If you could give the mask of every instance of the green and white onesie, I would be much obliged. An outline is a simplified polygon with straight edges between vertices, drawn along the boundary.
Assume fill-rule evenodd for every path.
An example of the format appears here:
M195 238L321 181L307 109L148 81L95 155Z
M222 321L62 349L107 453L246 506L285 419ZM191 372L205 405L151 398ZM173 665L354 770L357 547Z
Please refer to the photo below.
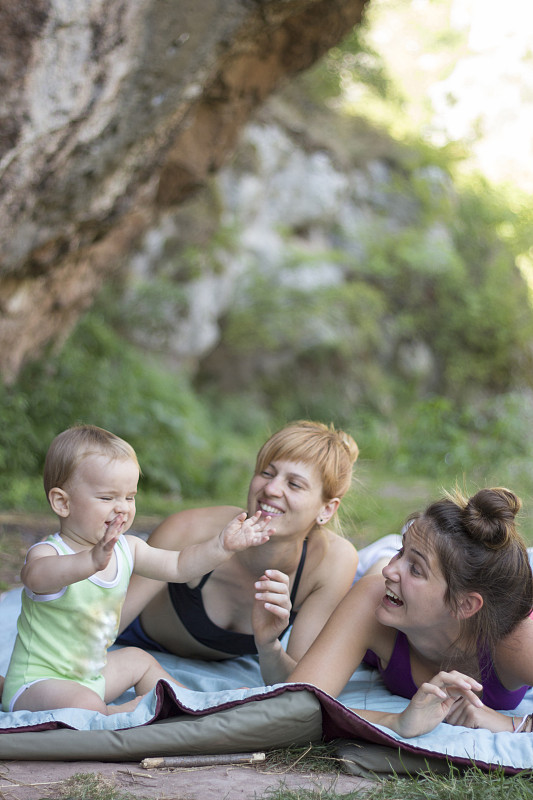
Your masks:
M115 578L108 582L93 576L65 587L57 593L46 595L35 594L25 586L22 593L22 607L17 624L18 633L5 680L2 701L3 711L11 711L20 694L34 682L51 678L75 681L95 691L104 700L105 682L101 672L106 663L107 651L116 639L122 607L133 568L132 556L126 539L121 535L114 548L117 566ZM60 556L74 553L57 532L45 540Z

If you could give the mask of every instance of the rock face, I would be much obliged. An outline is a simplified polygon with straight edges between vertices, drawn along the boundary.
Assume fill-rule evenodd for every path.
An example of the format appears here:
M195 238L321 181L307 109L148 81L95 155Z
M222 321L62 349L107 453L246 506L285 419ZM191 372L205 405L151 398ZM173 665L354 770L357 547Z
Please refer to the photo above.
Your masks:
M454 186L445 171L436 166L419 165L387 136L362 120L351 120L307 101L304 87L298 79L269 99L245 127L233 158L199 191L172 209L162 210L137 243L119 301L121 331L126 337L178 370L185 368L202 384L214 382L218 391L229 394L296 370L301 380L307 354L315 353L309 371L316 369L316 351L350 350L350 359L360 364L374 360L386 374L393 369L427 389L432 384L437 362L428 345L415 337L404 342L391 319L385 292L361 278L371 269L373 244L394 233L399 239L415 226L418 245L430 254L425 272L445 274L452 268L456 256L452 233L438 214L424 212L411 183L432 199L436 207L455 203ZM249 309L254 320L250 329L242 320ZM351 402L361 401L360 389L353 388ZM368 380L356 380L352 383L368 389ZM233 333L236 314L241 320L238 333ZM377 393L382 400L387 394L382 385ZM350 383L343 367L343 388Z
M4 0L0 13L0 67L3 85L0 115L0 369L5 381L13 380L25 359L35 356L46 342L65 336L108 275L121 268L137 239L164 209L177 207L225 163L251 113L287 79L309 66L359 23L366 0L99 0Z

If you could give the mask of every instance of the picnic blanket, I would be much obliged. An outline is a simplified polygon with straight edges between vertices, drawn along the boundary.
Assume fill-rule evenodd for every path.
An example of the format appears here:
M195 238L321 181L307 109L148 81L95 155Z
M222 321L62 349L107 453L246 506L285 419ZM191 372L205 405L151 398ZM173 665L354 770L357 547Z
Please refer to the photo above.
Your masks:
M387 692L377 671L364 665L357 669L337 700L314 687L302 684L263 685L257 657L245 656L218 662L191 660L154 652L166 670L189 688L162 681L139 704L134 711L107 716L91 711L69 708L43 712L0 713L0 759L31 760L64 760L137 761L145 757L198 753L248 752L311 742L340 740L353 742L352 751L364 767L366 743L374 764L377 747L383 771L390 771L405 762L412 771L423 770L427 764L446 763L463 766L475 765L486 770L499 765L509 774L533 768L533 734L497 733L442 724L429 734L406 740L384 727L367 722L349 708L400 711L408 702ZM0 599L0 673L5 674L16 633L16 622L20 605L20 590L11 590ZM529 690L515 715L533 711L533 690ZM127 692L120 700L134 696Z

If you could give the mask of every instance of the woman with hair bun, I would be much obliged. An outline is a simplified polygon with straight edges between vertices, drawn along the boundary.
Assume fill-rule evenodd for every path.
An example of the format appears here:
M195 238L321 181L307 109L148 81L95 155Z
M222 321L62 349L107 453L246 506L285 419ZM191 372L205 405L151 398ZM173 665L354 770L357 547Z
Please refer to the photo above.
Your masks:
M259 451L248 494L247 509L252 515L259 511L271 517L272 532L268 542L255 548L255 553L239 553L198 581L182 584L166 584L135 576L130 583L122 615L119 642L204 660L217 660L258 652L264 681L270 684L284 681L311 644L341 599L351 586L357 567L358 555L352 544L335 531L339 504L351 485L353 467L358 455L357 445L349 434L319 422L299 421L287 425L269 438ZM147 542L157 548L176 550L210 538L242 510L231 505L185 510L171 515L158 526ZM291 623L292 627L286 651L278 640Z
M417 701L425 691L424 703L418 705L416 726L422 731L430 730L425 715L431 715L431 727L444 719L449 723L490 729L532 731L533 715L523 719L495 712L515 709L533 682L533 579L526 546L516 529L515 518L522 504L519 498L506 488L487 488L466 499L458 490L431 504L423 513L411 516L403 531L403 547L382 570L382 575L369 575L359 580L341 602L316 640L290 676L289 681L313 684L336 697L362 661L376 667L390 692ZM358 711L364 718L399 730L397 716L375 711ZM468 675L469 688L461 682ZM443 707L437 708L439 696Z

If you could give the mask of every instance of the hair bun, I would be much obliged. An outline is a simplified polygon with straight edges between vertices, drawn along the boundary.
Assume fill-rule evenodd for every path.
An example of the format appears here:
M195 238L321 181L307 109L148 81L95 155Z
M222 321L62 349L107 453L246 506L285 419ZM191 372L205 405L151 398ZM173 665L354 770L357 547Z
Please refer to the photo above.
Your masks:
M469 499L463 511L463 520L471 537L488 547L495 549L505 546L516 533L514 523L515 517L522 506L520 498L507 488L494 488L482 489Z

